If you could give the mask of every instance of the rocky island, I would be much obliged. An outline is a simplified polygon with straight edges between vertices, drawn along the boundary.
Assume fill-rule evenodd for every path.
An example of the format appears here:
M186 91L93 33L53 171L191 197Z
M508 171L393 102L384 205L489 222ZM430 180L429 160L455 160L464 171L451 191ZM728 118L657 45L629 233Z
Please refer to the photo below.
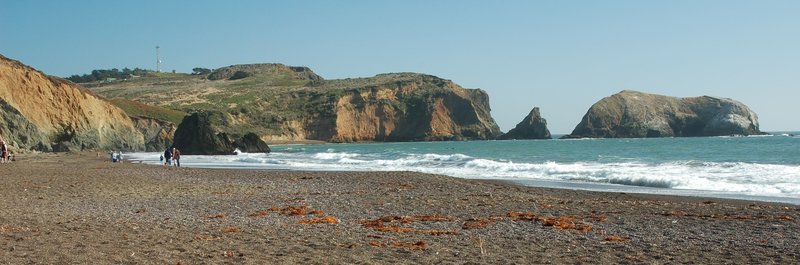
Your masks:
M757 114L740 102L731 99L706 96L685 98L678 98L626 90L601 100L593 105L586 113L581 121L567 138L623 138L668 137L718 136L731 135L755 135L760 134Z
M511 139L551 139L552 137L548 128L547 127L547 121L541 117L540 110L538 107L534 107L528 115L510 131L500 136L498 139L502 140Z

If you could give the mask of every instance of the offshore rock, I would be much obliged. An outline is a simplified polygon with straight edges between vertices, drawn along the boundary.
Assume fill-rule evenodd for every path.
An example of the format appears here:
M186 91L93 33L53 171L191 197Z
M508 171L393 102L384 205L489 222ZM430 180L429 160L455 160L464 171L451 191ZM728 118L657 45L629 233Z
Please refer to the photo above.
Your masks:
M623 138L668 137L718 136L731 135L755 135L760 134L757 115L745 105L732 99L711 97L707 96L686 98L678 98L626 90L601 100L596 103L590 108L581 121L567 138Z
M17 149L47 151L113 150L144 150L143 136L134 127L132 122L123 111L89 91L66 80L49 76L19 62L0 55L0 136Z
M235 149L235 145L224 129L230 126L230 116L226 113L215 111L204 111L185 116L174 135L174 146L181 150L181 153L187 155L224 155L233 154Z
M271 152L271 150L267 143L262 140L259 136L252 132L246 134L238 140L236 141L235 145L240 151L248 153L267 153Z
M516 125L516 127L505 134L501 135L498 139L504 140L507 139L551 139L552 137L550 132L547 127L547 123L545 119L541 117L540 110L538 107L534 107L531 111L521 122Z

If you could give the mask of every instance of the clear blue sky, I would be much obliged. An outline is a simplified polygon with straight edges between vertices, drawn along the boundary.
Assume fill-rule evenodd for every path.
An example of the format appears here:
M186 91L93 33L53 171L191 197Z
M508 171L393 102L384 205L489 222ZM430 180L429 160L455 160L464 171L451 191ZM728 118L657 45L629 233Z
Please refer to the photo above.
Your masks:
M130 67L155 69L155 45L161 46L162 69L189 73L193 67L215 68L235 64L275 62L309 67L326 79L365 77L387 72L421 72L449 79L467 88L480 88L489 92L493 116L504 131L511 129L535 106L539 106L553 133L569 133L595 101L625 89L682 97L706 95L732 98L744 102L759 114L762 130L800 130L797 102L800 97L800 1L677 0L661 1L358 1L79 1L0 0L0 53L55 76L87 73L91 70Z

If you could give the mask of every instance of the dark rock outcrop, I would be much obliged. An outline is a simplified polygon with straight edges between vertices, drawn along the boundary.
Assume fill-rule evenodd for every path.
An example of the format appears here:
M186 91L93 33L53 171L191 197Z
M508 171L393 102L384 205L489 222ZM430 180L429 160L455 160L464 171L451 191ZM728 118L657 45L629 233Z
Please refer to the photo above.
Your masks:
M230 125L230 118L228 114L217 111L204 111L187 115L183 120L177 129L174 136L174 146L181 150L181 153L187 155L222 155L233 154L235 149L233 141L223 130Z
M498 139L504 140L509 139L551 139L552 137L550 132L547 127L547 123L545 119L541 117L540 111L538 107L534 107L531 111L521 122L516 125L516 127L505 134L501 135Z
M655 137L681 137L735 135L753 135L760 134L757 115L745 105L732 99L711 97L707 96L687 98L678 98L626 90L601 100L593 105L573 131L567 138L632 138Z
M19 62L0 55L0 135L15 148L22 150L57 151L104 150L144 150L143 137L134 127L132 122L122 110L89 91L66 80L49 76Z
M237 147L241 152L258 153L265 153L270 152L269 146L256 134L252 132L246 132L240 137L234 134L230 134L225 131L232 127L233 120L229 114L217 111L202 111L186 116L176 130L174 137L174 146L181 150L181 154L192 155L226 155L233 154Z
M248 153L267 153L271 152L270 147L261 139L256 134L251 132L246 134L238 140L237 140L235 144L240 151Z
M134 125L144 137L145 147L145 151L150 152L156 152L165 150L168 147L172 145L173 137L177 128L174 123L146 117L130 117L134 124Z

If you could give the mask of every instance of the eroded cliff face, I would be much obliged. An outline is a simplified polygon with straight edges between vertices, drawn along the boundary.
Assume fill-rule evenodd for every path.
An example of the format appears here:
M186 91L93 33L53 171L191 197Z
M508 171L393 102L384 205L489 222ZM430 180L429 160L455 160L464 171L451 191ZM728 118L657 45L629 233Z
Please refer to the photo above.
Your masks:
M174 123L145 117L130 117L134 125L143 136L144 138L144 143L145 151L152 152L164 151L168 147L172 145L173 137L177 128L177 127Z
M593 105L573 131L568 137L617 138L666 137L716 136L725 135L749 135L760 134L757 115L745 105L733 99L709 97L678 98L644 93L635 91L624 91L603 99Z
M134 127L132 122L122 110L99 98L92 93L68 81L48 76L28 66L0 55L0 109L3 113L0 123L0 134L16 148L46 151L72 151L94 149L142 150L144 146L143 137Z
M465 89L449 81L430 76L414 75L409 81L350 91L336 101L334 111L335 121L331 127L330 139L319 139L336 142L379 141L412 141L490 139L500 135L499 128L489 114L488 96L482 90L472 89Z

